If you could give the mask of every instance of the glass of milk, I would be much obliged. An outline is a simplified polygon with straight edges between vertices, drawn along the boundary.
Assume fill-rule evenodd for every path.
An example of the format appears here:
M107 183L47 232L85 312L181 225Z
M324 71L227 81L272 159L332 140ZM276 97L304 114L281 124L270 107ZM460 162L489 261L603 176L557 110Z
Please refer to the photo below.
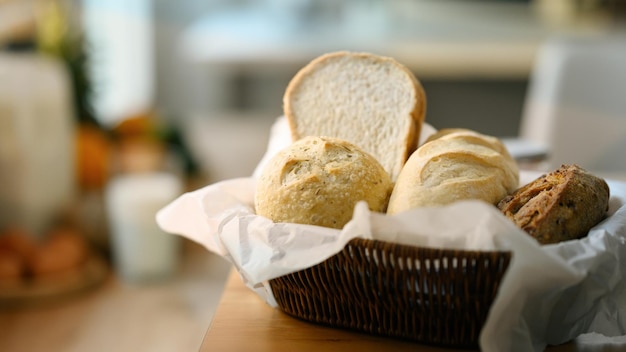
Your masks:
M106 204L111 233L112 257L115 270L123 281L131 283L141 283L161 280L169 278L175 273L179 261L180 251L179 236L163 232L158 226L155 219L157 211L179 196L183 189L180 177L172 173L164 172L146 172L138 173L120 174L111 179L106 190Z

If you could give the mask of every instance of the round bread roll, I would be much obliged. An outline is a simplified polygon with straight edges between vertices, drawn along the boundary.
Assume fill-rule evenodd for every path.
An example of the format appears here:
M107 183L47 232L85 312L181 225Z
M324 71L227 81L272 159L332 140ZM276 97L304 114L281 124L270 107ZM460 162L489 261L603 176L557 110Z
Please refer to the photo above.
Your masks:
M346 141L337 138L309 136L299 140L276 154L264 168L258 180L255 201L256 213L277 222L285 222L316 225L333 228L341 228L352 218L354 206L359 201L366 201L372 211L385 212L393 185L389 175L375 158L358 147Z
M446 205L459 200L475 199L482 200L495 205L503 198L515 191L519 184L519 171L516 163L499 139L465 129L444 129L431 136L424 144L413 153L400 173L389 202L388 213L392 214L419 207Z
M593 175L576 165L562 165L559 169L544 175L519 189L499 202L498 208L519 227L542 244L548 244L581 238L587 235L590 229L606 217L609 203L610 191L605 180Z

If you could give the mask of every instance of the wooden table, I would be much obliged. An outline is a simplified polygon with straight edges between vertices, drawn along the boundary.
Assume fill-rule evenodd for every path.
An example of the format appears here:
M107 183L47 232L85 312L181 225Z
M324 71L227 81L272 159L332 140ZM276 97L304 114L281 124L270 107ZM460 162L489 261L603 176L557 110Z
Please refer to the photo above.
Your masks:
M269 306L243 284L237 272L233 270L229 276L226 287L211 324L204 338L200 352L218 351L225 352L253 351L257 352L326 351L335 352L355 351L362 352L377 351L409 351L436 352L471 351L436 347L364 334L312 324L289 316L280 311ZM626 339L619 338L601 342L596 338L585 337L564 345L547 348L551 352L601 352L626 350Z

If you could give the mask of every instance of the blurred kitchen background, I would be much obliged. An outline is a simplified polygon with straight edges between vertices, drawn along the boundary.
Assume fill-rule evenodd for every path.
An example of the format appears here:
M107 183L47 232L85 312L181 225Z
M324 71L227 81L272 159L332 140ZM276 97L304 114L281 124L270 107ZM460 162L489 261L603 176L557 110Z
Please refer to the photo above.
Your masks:
M265 151L271 125L282 113L282 97L286 85L299 68L318 55L335 50L367 51L396 58L414 72L427 91L427 122L437 128L464 127L500 137L518 137L533 65L541 45L554 37L594 38L624 32L625 2L620 0L347 0L179 0L0 0L0 253L0 350L5 351L195 351L199 347L223 288L230 265L196 245L173 235L161 233L154 222L155 211L184 192L224 179L250 175Z

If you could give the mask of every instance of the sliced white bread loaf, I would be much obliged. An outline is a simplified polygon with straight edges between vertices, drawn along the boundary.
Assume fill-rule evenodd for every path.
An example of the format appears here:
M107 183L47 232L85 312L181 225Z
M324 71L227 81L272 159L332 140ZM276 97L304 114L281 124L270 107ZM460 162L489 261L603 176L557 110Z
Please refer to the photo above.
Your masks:
M376 158L395 181L408 158L416 148L426 109L426 100L423 88L412 72L392 58L378 56L367 53L344 52L328 53L317 58L301 69L290 82L283 97L284 113L288 119L293 141L309 136L326 136L340 138L357 145Z
M398 178L389 201L387 213L392 214L419 207L442 206L456 201L472 199L481 200L495 205L502 199L516 190L519 185L519 171L516 163L499 139L467 130L455 129L453 130L442 130L437 133L411 155Z

